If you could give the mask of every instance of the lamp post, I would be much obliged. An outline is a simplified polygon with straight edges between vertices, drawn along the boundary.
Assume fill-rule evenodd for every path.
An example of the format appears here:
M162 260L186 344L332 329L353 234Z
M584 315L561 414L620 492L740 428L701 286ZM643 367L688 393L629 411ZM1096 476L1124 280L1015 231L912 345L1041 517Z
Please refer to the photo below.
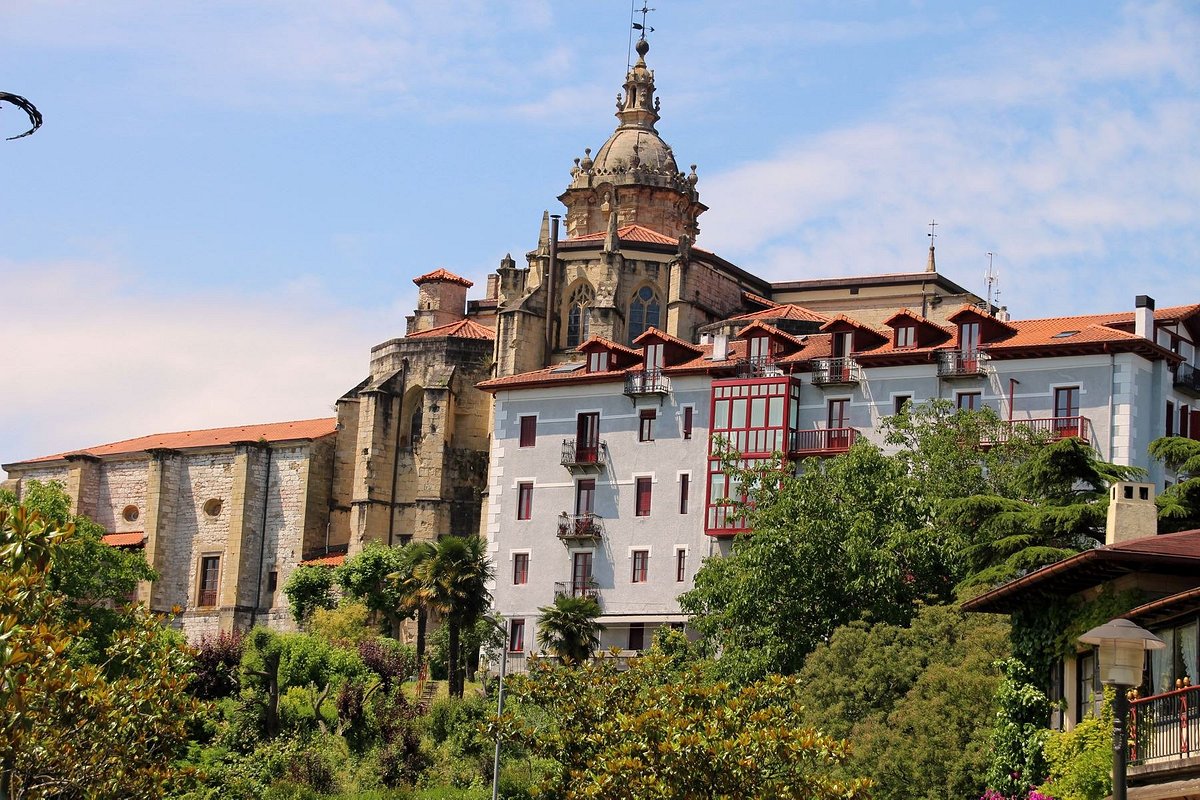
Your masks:
M504 694L504 682L506 671L508 644L508 631L498 622L490 616L483 617L502 635L501 661L498 684L497 717L501 716L503 712ZM499 800L499 775L501 740L499 729L497 729L493 769L492 794L492 800Z
M1146 651L1166 648L1165 641L1127 619L1114 619L1085 633L1078 641L1098 646L1099 669L1102 683L1115 686L1113 734L1113 787L1112 800L1126 800L1127 765L1126 752L1126 719L1128 712L1127 690L1141 684Z

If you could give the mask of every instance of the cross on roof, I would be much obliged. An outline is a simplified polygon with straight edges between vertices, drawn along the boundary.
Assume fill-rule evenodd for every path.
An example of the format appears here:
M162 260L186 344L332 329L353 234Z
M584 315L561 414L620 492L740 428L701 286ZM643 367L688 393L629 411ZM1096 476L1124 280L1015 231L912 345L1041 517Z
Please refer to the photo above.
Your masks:
M930 243L932 247L937 235L935 230L938 224L935 219L930 221L929 225L930 229L930 233L926 234L930 237Z
M642 9L638 10L635 9L634 13L642 13L642 23L632 22L633 29L641 32L639 38L644 40L646 33L655 31L653 27L647 27L646 22L648 13L655 11L656 9L648 7L646 0L644 0Z

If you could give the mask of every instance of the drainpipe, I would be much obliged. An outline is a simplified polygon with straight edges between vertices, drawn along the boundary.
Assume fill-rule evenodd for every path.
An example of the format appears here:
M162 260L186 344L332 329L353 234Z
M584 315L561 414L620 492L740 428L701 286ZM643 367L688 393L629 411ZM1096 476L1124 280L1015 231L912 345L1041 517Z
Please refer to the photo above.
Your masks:
M558 254L559 222L561 215L551 215L551 222L549 248L549 260L547 274L546 316L545 327L545 352L543 363L546 367L550 364L554 347L554 339L553 322L556 303L555 296L555 283Z
M388 531L388 546L393 547L396 496L398 477L398 467L403 415L403 402L406 389L408 366L408 359L402 359L402 366L399 407L394 415L395 431L393 453L393 466L390 493Z
M1013 419L1014 404L1015 390L1014 392L1015 385L1019 385L1020 381L1014 378L1009 378L1009 392L1008 415L1008 422L1011 423Z
M263 570L265 555L265 547L271 464L273 451L268 443L266 449L266 465L264 478L261 522L260 551L258 565L258 573L255 598L251 613L250 627L252 628L256 625L258 611L261 601L261 596L263 577Z

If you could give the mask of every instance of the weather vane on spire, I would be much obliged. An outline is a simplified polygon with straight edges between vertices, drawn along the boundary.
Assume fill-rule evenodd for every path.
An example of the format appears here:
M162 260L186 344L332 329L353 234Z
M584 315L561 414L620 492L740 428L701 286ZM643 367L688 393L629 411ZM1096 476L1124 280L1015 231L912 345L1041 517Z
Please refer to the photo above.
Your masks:
M930 247L934 246L936 237L937 235L935 230L938 224L935 219L930 221L929 225L930 229L930 233L926 235L930 236Z
M647 26L646 22L648 13L655 11L656 9L648 7L646 0L644 0L642 9L638 10L634 9L631 14L631 18L634 13L641 13L642 19L641 23L636 22L632 22L632 26L633 30L640 31L639 39L644 40L647 32L653 32L655 28Z

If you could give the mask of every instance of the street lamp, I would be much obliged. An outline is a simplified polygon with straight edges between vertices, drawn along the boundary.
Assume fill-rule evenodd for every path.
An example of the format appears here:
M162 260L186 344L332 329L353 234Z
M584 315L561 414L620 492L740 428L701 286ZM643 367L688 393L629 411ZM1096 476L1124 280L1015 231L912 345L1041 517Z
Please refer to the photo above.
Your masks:
M1113 734L1113 787L1112 800L1126 800L1127 765L1126 752L1126 720L1128 713L1127 690L1141 684L1146 651L1166 648L1165 641L1127 619L1114 619L1087 632L1079 638L1080 643L1098 645L1099 669L1102 683L1115 686Z
M497 717L502 716L504 699L504 681L506 673L506 669L508 646L508 630L491 616L482 617L489 622L493 628L500 632L502 639L501 660L498 684ZM501 734L497 726L496 741L494 755L492 791L492 800L499 800L499 775L501 740Z

